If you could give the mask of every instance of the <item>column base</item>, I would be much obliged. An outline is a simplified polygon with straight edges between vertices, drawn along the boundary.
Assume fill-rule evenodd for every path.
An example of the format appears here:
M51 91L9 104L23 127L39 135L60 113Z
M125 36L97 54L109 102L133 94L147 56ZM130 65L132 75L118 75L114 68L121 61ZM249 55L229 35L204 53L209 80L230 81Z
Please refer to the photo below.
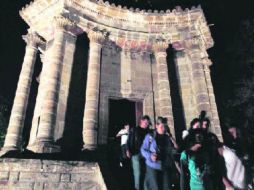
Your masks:
M86 144L84 145L83 146L82 152L83 151L87 151L85 150L92 151L93 151L97 149L97 144Z
M3 147L0 152L0 157L3 157L11 155L16 155L21 153L21 149L20 149L17 147Z
M60 146L55 144L52 142L46 141L48 142L42 141L38 141L32 144L27 146L27 150L29 150L35 153L57 153L61 152L61 148Z

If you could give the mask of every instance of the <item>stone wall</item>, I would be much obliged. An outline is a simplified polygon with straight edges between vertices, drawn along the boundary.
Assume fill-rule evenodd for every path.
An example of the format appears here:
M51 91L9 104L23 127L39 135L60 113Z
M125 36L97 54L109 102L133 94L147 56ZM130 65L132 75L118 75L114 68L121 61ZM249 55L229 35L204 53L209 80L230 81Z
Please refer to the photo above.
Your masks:
M102 51L101 66L100 92L99 113L99 121L100 125L99 132L99 144L103 144L107 143L109 110L109 99L128 99L135 102L143 102L143 114L149 115L153 119L154 115L155 115L153 107L153 88L156 84L156 80L152 85L152 79L155 80L156 76L151 76L156 74L156 68L151 63L150 53L146 52L133 51L119 48L113 45L112 46L108 45L103 47Z
M3 190L55 190L85 190L89 189L94 190L105 190L107 189L103 180L100 169L97 163L77 161L57 161L45 160L23 159L10 159L6 158L4 159L0 159L0 189Z

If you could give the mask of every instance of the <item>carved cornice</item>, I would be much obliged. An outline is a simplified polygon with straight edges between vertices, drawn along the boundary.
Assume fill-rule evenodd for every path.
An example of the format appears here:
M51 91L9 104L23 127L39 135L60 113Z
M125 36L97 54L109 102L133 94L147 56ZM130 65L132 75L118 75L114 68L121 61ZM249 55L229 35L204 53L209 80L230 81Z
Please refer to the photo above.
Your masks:
M27 46L31 46L35 48L39 47L37 46L41 44L45 44L45 43L40 36L33 32L34 33L29 33L25 35L22 35L23 40L27 43Z
M78 34L84 31L87 32L92 28L97 27L103 28L110 32L111 37L113 35L117 38L118 35L126 39L127 44L130 39L142 39L142 41L151 42L163 33L168 34L168 38L164 38L171 42L178 49L182 49L184 44L179 44L179 42L183 42L187 37L181 33L189 33L184 31L189 29L197 33L196 35L200 36L203 42L203 46L207 49L213 46L213 41L202 10L200 6L189 9L182 10L180 6L172 10L163 11L153 10L143 10L118 6L100 0L35 0L35 1L21 10L20 14L24 20L42 36L47 40L50 40L54 32L52 28L52 20L55 15L63 13L69 14L69 17L64 18L64 22L60 21L59 28L63 27L66 29L72 27L75 22L77 25L76 29L80 28L82 30L72 33ZM66 22L67 18L71 23ZM116 39L111 38L112 41Z

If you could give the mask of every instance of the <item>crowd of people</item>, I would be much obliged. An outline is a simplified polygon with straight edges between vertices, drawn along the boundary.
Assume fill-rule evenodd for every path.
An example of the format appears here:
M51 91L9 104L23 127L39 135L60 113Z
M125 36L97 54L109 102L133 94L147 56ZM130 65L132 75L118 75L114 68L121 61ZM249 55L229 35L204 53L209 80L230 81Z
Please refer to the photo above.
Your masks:
M170 132L167 118L161 117L157 118L155 126L151 127L150 117L146 115L141 118L138 126L132 128L126 123L121 131L116 135L121 138L121 152L120 165L122 168L125 162L130 162L133 176L133 181L135 190L173 190L176 183L180 184L178 188L181 190L234 190L242 190L246 189L246 170L243 163L239 144L237 134L233 133L233 129L228 130L232 132L232 140L230 145L226 145L219 141L216 135L209 130L210 126L210 120L204 114L200 114L200 116L192 120L188 129L182 132L182 138L181 145L178 145Z

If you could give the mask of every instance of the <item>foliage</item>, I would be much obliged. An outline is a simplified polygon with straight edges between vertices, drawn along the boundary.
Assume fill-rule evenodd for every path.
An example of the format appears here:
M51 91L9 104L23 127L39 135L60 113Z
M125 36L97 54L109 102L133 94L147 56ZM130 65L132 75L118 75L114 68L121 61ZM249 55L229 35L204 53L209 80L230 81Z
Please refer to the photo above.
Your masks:
M234 125L237 127L250 138L254 139L254 129L253 125L254 121L254 63L254 19L252 18L250 19L246 19L241 22L235 41L231 49L231 61L233 69L231 72L233 72L236 78L241 78L240 80L236 80L233 87L234 89L233 91L234 93L231 99L226 103L227 111L227 121L226 125Z
M3 145L4 140L6 132L6 131L8 124L8 119L10 114L11 106L11 105L8 99L1 96L0 97L0 147L4 146Z

